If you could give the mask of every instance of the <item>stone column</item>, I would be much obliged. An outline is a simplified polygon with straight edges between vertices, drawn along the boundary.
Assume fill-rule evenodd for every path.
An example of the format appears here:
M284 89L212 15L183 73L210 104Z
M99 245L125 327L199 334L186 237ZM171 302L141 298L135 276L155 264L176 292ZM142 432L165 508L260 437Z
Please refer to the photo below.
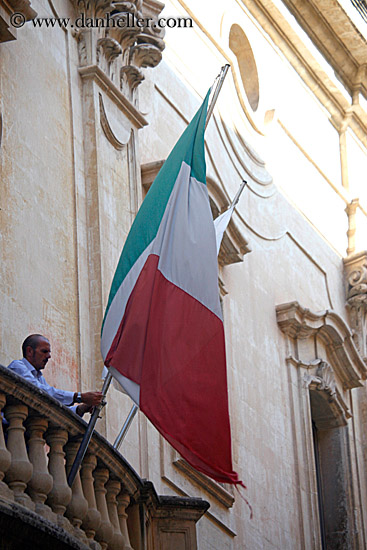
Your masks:
M106 550L113 536L114 530L109 518L106 497L106 490L105 485L109 478L109 471L105 468L98 467L94 472L96 501L98 510L101 516L101 522L99 527L96 532L95 538L101 544L102 550Z
M56 521L56 518L49 506L45 505L45 501L53 486L53 480L48 471L47 464L47 459L45 451L45 440L43 436L48 426L48 420L38 415L30 415L26 422L26 426L29 433L28 451L29 459L33 466L33 473L28 485L28 491L35 505L35 511L39 514L51 521Z
M68 518L75 529L77 537L87 543L87 536L80 528L83 519L86 515L88 510L88 503L83 493L79 470L72 485L72 497L65 514ZM67 474L70 471L80 445L80 442L69 442L66 446L66 462Z
M11 453L6 449L3 429L3 425L0 421L0 498L7 500L14 501L14 496L12 492L6 484L2 481L4 477L5 473L9 468L11 463ZM0 393L0 414L6 402L6 397L4 393Z
M116 480L109 480L106 486L107 490L107 496L106 498L110 521L113 527L113 536L109 544L109 549L114 550L121 550L125 548L125 543L124 538L121 533L117 509L117 502L116 497L119 493L121 489L121 483Z
M5 416L9 423L8 430L8 436L7 447L11 454L11 464L6 473L5 480L14 493L14 497L16 501L32 510L35 508L30 496L24 493L28 482L32 476L33 468L28 458L24 435L25 430L23 423L27 417L28 413L28 407L12 400L12 404L5 408Z
M127 493L122 491L117 497L118 509L118 513L120 525L121 532L124 538L124 545L123 550L133 550L131 546L127 523L127 517L126 509L130 502L130 497Z
M96 531L100 525L101 521L101 515L97 508L94 486L93 472L96 468L97 462L95 455L87 453L83 461L81 468L81 479L84 495L88 503L88 510L86 515L83 519L82 528L86 533L87 537L90 539L94 539Z
M49 471L53 479L53 487L48 496L47 502L58 517L58 524L68 531L73 532L70 523L63 516L72 496L72 491L67 482L64 459L65 455L63 448L68 439L68 434L66 430L52 427L47 433L47 442L50 448L49 457Z

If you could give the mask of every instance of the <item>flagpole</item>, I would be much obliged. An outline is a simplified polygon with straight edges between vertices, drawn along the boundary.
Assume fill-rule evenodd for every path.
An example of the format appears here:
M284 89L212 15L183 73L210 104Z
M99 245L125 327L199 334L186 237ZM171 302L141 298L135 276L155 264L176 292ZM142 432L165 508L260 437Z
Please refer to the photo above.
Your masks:
M102 399L100 405L96 406L92 415L89 422L88 426L75 458L67 479L68 485L71 487L85 454L89 444L95 428L96 423L99 417L100 412L106 403L105 398L111 382L112 376L110 372L108 372L105 378L102 390Z
M134 404L131 409L128 416L125 421L119 433L114 442L113 447L117 450L119 449L126 435L135 416L139 408L136 404Z
M230 66L231 65L227 64L222 67L220 72L217 78L218 80L212 96L211 102L208 108L206 120L205 129L206 129L210 118L214 109L215 105L223 84L225 78L227 74L228 70Z
M231 204L228 209L235 207L238 202L243 190L247 184L247 181L243 180L238 191L237 192Z

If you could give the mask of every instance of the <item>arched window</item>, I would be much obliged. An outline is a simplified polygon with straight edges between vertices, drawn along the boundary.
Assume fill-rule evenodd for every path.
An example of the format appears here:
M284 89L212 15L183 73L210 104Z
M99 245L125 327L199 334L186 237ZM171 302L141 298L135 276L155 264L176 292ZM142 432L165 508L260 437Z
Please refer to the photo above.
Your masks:
M241 77L248 101L253 111L257 110L259 103L259 81L255 59L248 39L240 26L236 24L231 26L229 37L229 46L231 50L236 56Z

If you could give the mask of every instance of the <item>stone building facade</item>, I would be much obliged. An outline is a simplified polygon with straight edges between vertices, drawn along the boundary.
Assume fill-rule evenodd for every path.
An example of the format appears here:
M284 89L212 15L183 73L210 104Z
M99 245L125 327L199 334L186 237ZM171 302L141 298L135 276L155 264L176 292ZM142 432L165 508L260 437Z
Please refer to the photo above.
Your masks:
M180 134L190 120L223 63L231 66L206 133L207 183L214 217L228 207L243 178L248 182L225 235L219 257L219 283L225 324L234 467L247 486L246 496L253 509L253 520L243 499L230 487L214 483L191 468L161 437L139 412L123 444L121 452L141 478L151 479L159 495L204 498L211 506L196 525L199 550L362 549L367 547L367 262L367 29L365 0L231 0L227 2L185 0L114 2L107 0L0 0L0 236L1 240L0 363L6 365L20 354L20 344L27 334L40 331L50 339L54 356L47 369L47 380L65 389L101 387L102 362L99 349L100 327L114 270L126 235L147 190ZM112 388L98 430L112 443L131 408L130 400ZM195 542L178 528L165 539L164 548L186 550ZM128 28L92 26L94 19L117 20L121 15L146 21ZM45 18L70 18L66 24L34 23Z

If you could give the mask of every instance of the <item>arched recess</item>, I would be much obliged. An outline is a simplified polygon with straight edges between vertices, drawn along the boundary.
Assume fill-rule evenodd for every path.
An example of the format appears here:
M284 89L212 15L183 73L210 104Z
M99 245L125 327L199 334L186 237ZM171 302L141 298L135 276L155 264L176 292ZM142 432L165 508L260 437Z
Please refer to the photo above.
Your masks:
M355 345L352 333L345 321L335 312L327 310L315 313L295 302L276 306L277 323L286 338L287 355L285 361L287 367L290 415L293 428L294 446L297 459L295 463L296 476L299 481L299 506L305 547L340 548L354 548L363 542L358 539L362 530L354 513L355 509L361 507L359 487L360 481L351 475L351 471L358 471L357 457L354 434L357 428L352 414L353 408L352 390L364 385L367 374L367 368ZM317 539L314 547L313 537Z

